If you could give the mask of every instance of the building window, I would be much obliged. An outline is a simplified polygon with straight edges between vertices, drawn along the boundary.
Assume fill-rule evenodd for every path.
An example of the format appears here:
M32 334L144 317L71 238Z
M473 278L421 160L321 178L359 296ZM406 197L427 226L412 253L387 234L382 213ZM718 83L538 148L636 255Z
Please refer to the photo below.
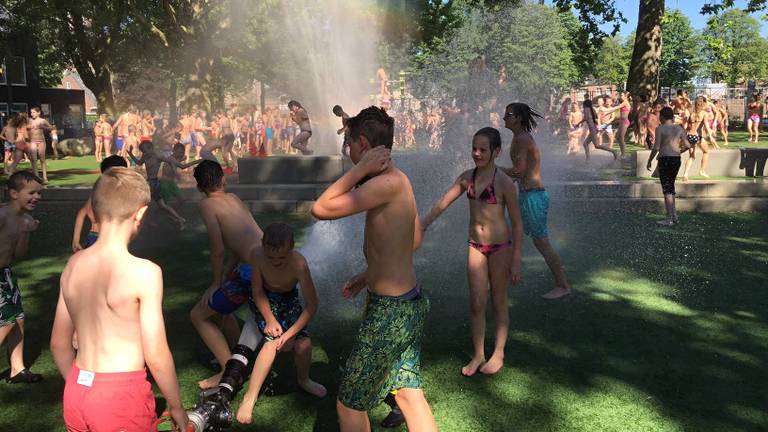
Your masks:
M52 124L54 124L53 118L53 114L51 108L51 104L41 104L41 116L47 120Z
M20 113L28 113L28 104L26 103L12 103L10 108L10 112L11 114Z
M4 127L8 119L8 104L6 103L0 103L0 128Z
M62 127L78 129L82 128L84 119L83 114L83 106L79 104L69 104L67 113L62 117L62 125L58 127Z
M7 81L12 85L27 86L25 61L24 57L14 56L8 59L5 66Z

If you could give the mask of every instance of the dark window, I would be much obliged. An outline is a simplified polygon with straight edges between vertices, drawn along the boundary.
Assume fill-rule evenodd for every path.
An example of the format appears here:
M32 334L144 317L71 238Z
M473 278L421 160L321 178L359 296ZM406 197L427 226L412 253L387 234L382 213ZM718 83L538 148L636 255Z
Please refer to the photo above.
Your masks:
M26 86L27 84L26 78L25 61L24 57L13 56L15 57L10 57L6 64L7 81L12 85L19 85Z

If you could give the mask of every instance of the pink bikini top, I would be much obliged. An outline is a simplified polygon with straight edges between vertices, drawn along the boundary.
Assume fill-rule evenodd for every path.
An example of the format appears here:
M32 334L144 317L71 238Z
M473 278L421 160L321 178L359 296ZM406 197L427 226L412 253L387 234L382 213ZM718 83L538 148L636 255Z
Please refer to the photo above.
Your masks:
M495 177L497 169L494 172L492 180L485 190L482 191L478 197L475 189L475 183L477 168L475 168L473 172L472 179L469 183L467 189L466 195L468 199L481 201L487 204L498 204L494 189Z
M626 106L622 106L620 109L620 112L625 113L631 112L630 111L630 107Z

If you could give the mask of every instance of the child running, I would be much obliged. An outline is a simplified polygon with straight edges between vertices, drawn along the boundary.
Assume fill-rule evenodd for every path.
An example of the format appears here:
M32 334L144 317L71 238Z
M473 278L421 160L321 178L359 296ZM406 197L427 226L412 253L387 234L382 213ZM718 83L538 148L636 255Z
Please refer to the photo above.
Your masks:
M92 204L92 197L89 197L88 199L78 212L75 221L72 244L72 252L75 253L91 246L95 243L98 238L99 226L94 214ZM112 155L103 159L100 165L100 170L102 174L108 169L114 167L127 167L127 163L125 159L117 155ZM90 223L90 229L89 233L86 237L84 245L80 242L84 223L86 216Z
M343 109L340 105L335 105L332 109L333 114L341 119L342 123L342 126L337 132L338 135L343 135L343 142L341 150L341 155L348 156L348 151L349 145L347 137L348 133L348 128L347 124L350 117Z
M11 268L13 261L27 254L31 232L35 231L40 223L31 215L41 198L42 180L29 171L19 171L9 177L7 184L10 202L0 207L0 343L7 341L10 369L6 382L11 384L22 383L35 383L42 380L42 376L31 372L25 367L23 359L25 315L23 310L20 288Z
M338 395L337 410L341 432L371 430L367 412L381 403L392 389L397 390L395 400L405 418L409 430L423 432L437 431L437 427L422 389L420 366L421 337L429 304L424 292L417 283L413 265L413 246L420 243L420 230L414 194L408 177L394 166L390 159L394 130L394 120L380 107L368 107L349 120L350 159L356 164L321 195L313 206L312 215L323 220L332 220L366 212L364 250L369 268L349 280L342 291L345 298L355 297L363 288L368 287L368 298L363 319L343 374Z
M213 278L212 283L190 313L190 319L206 345L214 355L222 370L231 355L230 347L236 344L241 333L233 312L247 301L251 288L251 260L254 249L260 246L263 234L261 229L254 219L250 211L236 195L225 192L226 181L221 165L216 162L205 160L195 168L194 173L198 189L207 196L199 203L200 212L208 233ZM202 389L215 387L220 382L221 372L198 383ZM226 265L224 260L226 249L232 251L229 261Z
M690 146L687 140L687 135L685 129L679 125L674 124L674 110L670 107L663 107L660 112L661 125L657 127L655 134L656 138L647 162L647 168L650 172L654 157L658 154L658 171L664 199L667 216L666 220L656 221L662 225L670 226L678 223L675 205L675 180L681 166L681 160L680 153Z
M161 210L165 211L171 218L179 224L179 229L183 230L185 226L186 220L178 214L174 208L168 205L163 196L160 181L158 176L161 165L163 162L171 166L183 169L200 163L203 159L200 159L186 163L182 163L176 159L158 153L155 149L152 141L144 141L139 144L139 149L142 153L141 159L137 159L133 154L131 149L128 150L128 154L132 161L138 166L146 164L147 181L149 185L152 200L156 202Z
M534 244L545 260L555 279L555 287L541 297L547 299L555 299L571 294L571 288L566 278L559 256L548 240L547 218L549 207L549 196L543 185L540 166L541 160L540 151L530 132L538 125L536 119L542 116L523 103L513 103L507 106L504 118L506 128L512 131L514 135L510 151L510 156L513 166L507 173L518 182L519 194L519 204L524 232L531 237Z
M182 404L173 360L166 337L162 308L163 287L161 269L152 262L130 255L127 245L137 234L150 201L149 188L141 175L131 169L119 167L109 169L97 180L93 194L93 208L101 230L98 245L71 256L61 276L60 290L51 339L51 350L58 369L65 380L63 400L64 421L69 431L101 431L112 430L148 431L156 429L155 401L152 386L148 380L145 365L165 398L173 421L180 427L186 427L188 419ZM72 340L75 331L78 335L78 350L73 349Z
M324 397L327 392L325 387L311 380L309 374L312 358L312 345L306 327L316 313L318 306L318 299L307 261L300 253L294 250L294 235L290 227L282 223L272 223L264 229L263 247L255 252L252 258L252 299L248 302L254 314L258 328L265 337L265 341L257 356L247 390L237 413L238 423L251 424L252 412L262 385L274 362L278 352L287 352L293 350L298 384L305 391L319 397ZM305 306L301 305L297 283L301 288L301 294L304 300Z
M462 368L461 373L466 376L473 376L479 369L482 374L496 374L503 366L504 353L509 327L509 315L507 297L507 288L510 277L514 285L520 280L522 226L517 192L513 181L496 167L495 161L501 150L501 136L497 129L486 127L475 133L472 143L472 156L476 167L461 174L448 191L434 206L421 223L424 231L465 191L470 204L470 215L467 268L470 290L470 303L472 338L474 355L468 364ZM486 361L484 344L485 336L485 313L489 283L496 321L495 346L492 356ZM504 214L506 209L513 226L511 238Z

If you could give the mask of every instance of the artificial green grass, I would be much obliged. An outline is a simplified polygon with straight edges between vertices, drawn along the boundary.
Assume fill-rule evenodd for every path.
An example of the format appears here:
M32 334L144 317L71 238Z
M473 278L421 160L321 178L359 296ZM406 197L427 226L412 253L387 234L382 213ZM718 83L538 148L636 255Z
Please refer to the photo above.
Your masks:
M764 399L768 370L764 364L768 335L768 273L768 227L762 214L682 214L682 224L668 229L652 223L660 216L623 213L594 213L579 208L553 209L551 238L560 251L575 294L552 303L538 297L553 285L547 267L528 239L523 245L523 282L509 290L510 334L506 352L506 366L497 376L465 378L458 373L471 354L469 336L465 225L436 224L416 257L417 275L431 298L431 309L424 335L422 365L426 393L441 431L758 431L768 425ZM0 383L0 430L62 431L61 400L63 385L47 348L57 295L59 273L67 260L71 229L71 214L37 214L42 223L33 235L30 255L13 266L22 286L27 320L26 364L47 378L42 384L24 387ZM314 348L313 378L327 386L330 396L320 400L296 390L291 356L281 356L254 413L254 426L235 426L234 431L337 431L334 400L343 362L349 352L359 320L360 304L341 300L340 287L319 285L320 311L310 327ZM148 225L134 244L134 252L161 265L165 284L164 312L170 341L186 406L196 402L196 382L212 373L201 364L210 356L189 322L188 312L210 281L206 236L202 227L193 223L186 232ZM299 244L303 241L308 220L294 217L288 221L300 231ZM387 413L383 405L370 414L375 426ZM262 226L285 216L256 216ZM330 271L351 276L358 268L337 268ZM492 320L488 323L487 348L491 348ZM466 210L451 208L454 216Z

